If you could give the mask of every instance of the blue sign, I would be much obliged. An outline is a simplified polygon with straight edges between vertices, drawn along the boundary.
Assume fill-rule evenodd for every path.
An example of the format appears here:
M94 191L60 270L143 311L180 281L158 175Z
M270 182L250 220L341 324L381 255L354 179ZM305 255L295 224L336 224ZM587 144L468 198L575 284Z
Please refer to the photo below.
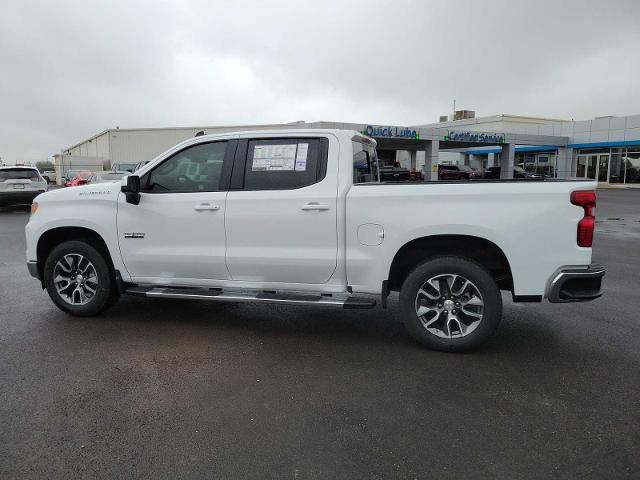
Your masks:
M498 133L489 133L470 131L450 131L445 137L445 141L455 141L466 142L483 143L500 144L505 143L505 135Z
M402 127L381 126L371 125L367 125L361 133L371 137L401 138L418 139L420 138L419 134L416 130L412 130L408 128Z

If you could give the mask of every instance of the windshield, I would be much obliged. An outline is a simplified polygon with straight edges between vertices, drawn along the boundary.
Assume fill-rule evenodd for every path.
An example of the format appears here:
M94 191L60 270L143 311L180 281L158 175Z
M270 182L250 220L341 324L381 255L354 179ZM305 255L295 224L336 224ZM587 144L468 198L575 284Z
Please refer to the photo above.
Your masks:
M40 181L40 177L38 171L35 169L6 169L0 170L0 181L12 180L21 179L23 180Z
M471 172L475 171L474 169L469 166L465 165L460 165L458 168L462 171Z

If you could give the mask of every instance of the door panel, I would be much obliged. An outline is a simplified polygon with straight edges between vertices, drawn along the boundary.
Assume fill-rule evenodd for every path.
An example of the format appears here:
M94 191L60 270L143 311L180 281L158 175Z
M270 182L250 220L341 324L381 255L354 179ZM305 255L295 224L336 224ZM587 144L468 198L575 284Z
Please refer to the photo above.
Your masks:
M117 219L119 243L124 263L131 276L152 283L166 284L189 283L189 279L229 279L225 258L226 241L224 219L229 175L237 141L204 142L189 146L170 156L141 178L142 190L139 205L128 204L124 194L119 194Z
M237 164L244 168L246 190L229 192L226 206L227 264L232 280L313 284L327 283L336 269L337 255L337 159L332 161L324 142L319 139L298 138L260 141L251 141L244 150L239 147L234 170L235 176ZM252 167L254 156L259 162L259 169L269 168L270 149L284 153L285 158L279 160L272 171L257 170ZM297 145L297 152L305 151L305 174L296 175L296 170L302 163L293 145ZM296 155L295 163L288 160L286 155ZM311 178L311 172L315 172L315 178ZM316 178L324 178L315 184ZM298 180L303 185L298 188Z
M228 274L225 263L225 243L224 220L226 192L204 192L202 193L170 193L162 194L142 193L139 205L126 203L124 194L120 194L118 209L118 234L124 263L131 276L138 277L156 278L160 283L172 284L177 279L228 279Z

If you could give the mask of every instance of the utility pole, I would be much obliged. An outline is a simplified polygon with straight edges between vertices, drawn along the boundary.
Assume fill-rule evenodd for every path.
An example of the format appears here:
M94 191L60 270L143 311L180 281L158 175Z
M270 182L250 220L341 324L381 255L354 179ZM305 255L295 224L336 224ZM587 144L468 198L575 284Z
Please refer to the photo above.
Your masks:
M453 112L452 121L455 121L456 105L456 100L454 97L453 102Z

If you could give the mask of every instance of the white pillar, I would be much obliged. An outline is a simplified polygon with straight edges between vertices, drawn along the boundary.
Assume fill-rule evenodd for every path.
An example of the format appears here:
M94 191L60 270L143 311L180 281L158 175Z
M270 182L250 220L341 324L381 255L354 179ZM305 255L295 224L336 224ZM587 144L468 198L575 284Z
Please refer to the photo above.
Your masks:
M557 178L568 178L575 175L573 172L572 157L573 153L573 149L562 147L558 149L556 169L557 174Z
M411 170L415 170L416 168L417 158L417 152L413 150L409 152L410 154L410 168Z
M488 153L487 156L487 168L493 167L496 166L495 163L495 153Z
M500 168L501 166L500 177L502 179L512 179L514 174L515 144L502 144L502 151L500 157Z
M435 168L435 172L433 167L438 165L439 144L439 140L425 141L425 163L423 167L423 175L425 181L434 181L438 179L438 174L437 167Z

